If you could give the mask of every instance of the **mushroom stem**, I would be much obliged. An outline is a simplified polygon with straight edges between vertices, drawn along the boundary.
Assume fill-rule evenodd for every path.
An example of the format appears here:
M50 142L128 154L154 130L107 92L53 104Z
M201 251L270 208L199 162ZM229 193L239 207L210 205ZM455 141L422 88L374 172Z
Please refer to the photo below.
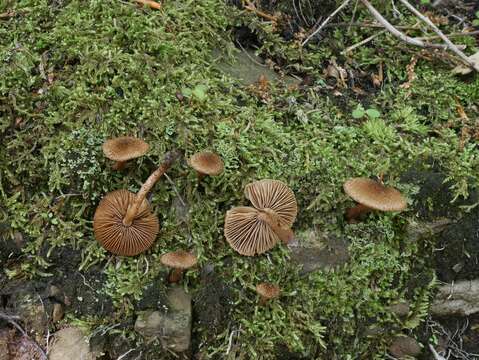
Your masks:
M115 164L112 165L112 169L115 170L120 170L124 169L126 165L126 161L116 161Z
M197 172L198 183L202 181L202 179L207 175L198 171Z
M168 282L171 283L177 283L181 281L183 277L183 269L179 268L175 268L171 270L168 278Z
M269 299L263 296L260 296L259 305L263 305L262 306L266 305L266 304Z
M260 210L260 219L266 222L271 228L275 234L279 237L281 241L285 244L289 243L294 237L294 232L290 228L286 228L281 226L279 217L274 210L267 208Z
M346 214L346 218L348 222L352 222L358 219L361 215L366 214L374 210L370 208L365 205L358 203L356 206L351 208L347 209Z
M149 192L162 175L169 169L174 161L179 157L180 153L177 151L171 151L166 154L163 162L158 169L155 170L148 178L137 193L133 202L129 207L123 220L123 225L127 226L131 226L132 223L137 214L140 207Z

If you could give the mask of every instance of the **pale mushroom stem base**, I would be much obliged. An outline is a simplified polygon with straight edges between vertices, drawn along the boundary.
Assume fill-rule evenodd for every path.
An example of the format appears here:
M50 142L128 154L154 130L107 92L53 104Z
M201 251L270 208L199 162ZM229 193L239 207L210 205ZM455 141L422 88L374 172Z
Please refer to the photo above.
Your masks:
M159 179L171 166L174 161L179 157L180 153L177 151L171 151L166 154L164 161L157 170L152 173L145 182L137 194L133 203L129 207L123 220L123 225L127 226L131 226L133 220L137 214L140 207L146 196L156 183Z
M176 268L171 270L169 275L168 278L168 282L171 283L177 283L181 281L183 277L184 270L179 268Z
M365 205L359 203L354 207L350 208L346 210L346 220L351 223L357 221L360 217L360 216L368 213L374 210L369 207Z
M115 170L123 170L125 167L127 162L125 161L119 161L115 162L112 166L112 169Z
M294 237L294 232L289 228L282 227L280 224L278 215L271 209L266 208L261 210L259 215L261 220L265 221L271 228L275 234L279 237L281 241L285 244L289 243Z

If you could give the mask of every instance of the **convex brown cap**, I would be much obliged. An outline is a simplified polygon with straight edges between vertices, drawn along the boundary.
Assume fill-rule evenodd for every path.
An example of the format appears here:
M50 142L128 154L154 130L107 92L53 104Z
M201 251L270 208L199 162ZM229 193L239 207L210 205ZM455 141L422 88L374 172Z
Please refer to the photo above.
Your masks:
M284 183L278 180L264 179L265 180L256 181L246 185L244 192L247 199L249 199L255 208L260 210L270 208L278 215L281 226L291 227L296 218L298 210L295 196L291 189Z
M180 251L170 252L165 254L161 256L160 260L163 265L173 268L182 269L187 269L192 267L197 264L197 257L193 254L186 251L178 250Z
M266 299L270 299L278 297L280 294L280 288L276 285L268 283L261 283L256 286L256 292L261 296Z
M213 152L209 151L202 151L191 156L188 160L188 164L198 172L202 174L210 175L214 176L218 175L222 173L224 169L224 164L220 156Z
M366 206L372 209L384 211L399 211L404 210L407 206L406 200L398 190L394 188L385 186L378 182L368 178L354 178L345 182L343 186L345 192L353 199L357 202Z
M233 249L242 255L249 256L253 256L257 254L261 254L273 248L279 241L278 237L267 223L261 220L260 212L252 207L234 207L226 213L224 229L225 238Z
M142 203L137 214L133 220L131 226L124 226L123 219L129 206L135 199L135 194L123 189L114 191L109 193L102 199L95 212L93 224L95 239L107 250L117 255L130 256L136 255L148 249L153 243L159 231L159 223L157 217L151 213L150 207L146 199Z
M144 141L138 138L126 136L107 140L102 147L104 153L106 157L112 160L121 162L125 161L142 156L148 151L149 145Z

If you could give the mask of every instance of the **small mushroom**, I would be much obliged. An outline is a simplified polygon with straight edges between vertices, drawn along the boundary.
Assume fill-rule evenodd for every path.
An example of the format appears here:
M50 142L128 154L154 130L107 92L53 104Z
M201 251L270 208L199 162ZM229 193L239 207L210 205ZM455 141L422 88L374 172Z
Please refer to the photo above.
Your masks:
M262 305L266 304L267 301L271 299L279 297L281 291L279 287L279 286L273 284L267 283L261 283L256 286L256 291L260 296L260 304Z
M138 138L126 136L107 140L102 147L104 153L106 157L116 162L112 167L115 170L120 170L124 168L127 161L144 155L149 149L149 145L144 141Z
M96 239L103 247L114 254L126 256L134 256L148 249L153 243L159 230L159 225L158 218L152 213L148 202L146 196L161 176L165 173L180 154L177 150L167 153L163 162L158 169L153 172L145 182L137 194L132 193L127 190L118 190L108 193L101 201L95 212L93 223L94 233Z
M171 269L168 279L169 283L175 283L179 282L182 278L185 270L195 266L197 263L197 257L193 254L189 252L180 250L179 251L171 252L165 254L161 256L160 260L163 265L173 268Z
M187 162L192 168L196 170L198 175L198 179L201 180L204 176L208 175L212 176L216 176L222 173L224 169L224 164L220 156L213 152L209 151L203 151L195 154L189 158Z
M400 192L394 188L386 186L380 182L367 178L354 178L345 182L343 186L345 193L358 203L355 207L348 209L346 213L346 219L350 222L354 222L362 215L374 210L385 211L403 211L407 206L406 200Z
M95 237L105 249L115 254L125 256L134 256L148 249L153 243L159 230L159 225L158 218L152 213L147 200L143 200L139 210L130 226L125 226L123 221L130 205L135 202L136 195L133 193L123 189L108 193L101 201L95 212L93 225Z

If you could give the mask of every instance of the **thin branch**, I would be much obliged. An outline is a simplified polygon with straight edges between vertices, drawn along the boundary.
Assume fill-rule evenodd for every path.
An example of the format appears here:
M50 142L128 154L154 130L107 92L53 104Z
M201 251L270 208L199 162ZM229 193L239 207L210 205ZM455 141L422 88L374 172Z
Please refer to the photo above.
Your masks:
M334 12L330 14L318 28L310 35L303 41L302 46L304 46L315 36L328 24L331 19L344 8L348 5L351 0L345 0Z
M447 49L447 45L437 44L429 44L415 38L410 37L400 31L385 19L371 4L368 0L361 0L364 5L366 6L369 11L383 27L387 29L390 33L408 44L424 48L434 48Z
M448 48L458 56L467 65L479 72L479 65L475 65L457 46L450 41L448 37L444 35L440 29L427 17L421 13L413 6L406 0L400 0L409 10L421 20L431 27L434 32L446 43Z
M470 36L474 36L479 35L479 30L475 30L477 31L463 32L457 32L449 34L445 35L450 38L455 37ZM416 39L423 40L432 40L442 38L438 35L434 35L432 36L416 37Z
M38 351L40 354L42 358L42 360L47 360L47 356L44 351L38 344L38 343L31 338L30 338L26 332L15 320L20 318L17 316L11 316L4 313L0 312L0 318L6 321L16 328L24 337L28 338Z
M371 41L377 37L381 35L387 31L385 29L374 34L367 38L366 38L359 42L351 46L350 46L341 52L341 54L346 54L359 47Z

